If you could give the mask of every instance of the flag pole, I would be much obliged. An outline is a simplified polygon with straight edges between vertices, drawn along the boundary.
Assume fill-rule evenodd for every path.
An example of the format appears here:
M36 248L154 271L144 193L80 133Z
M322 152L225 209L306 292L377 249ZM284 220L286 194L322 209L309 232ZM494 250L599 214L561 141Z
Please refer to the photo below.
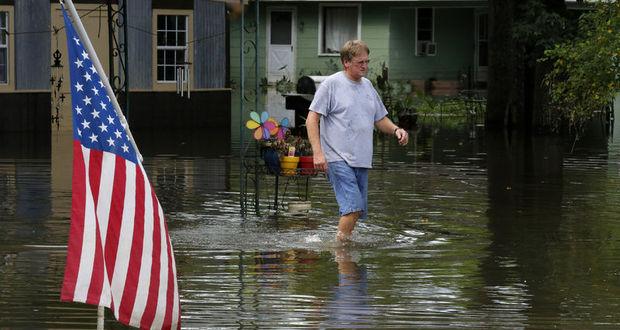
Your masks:
M104 317L105 313L104 310L104 306L98 306L97 313L97 330L104 330Z
M126 119L122 112L119 104L116 98L106 74L96 54L79 16L72 1L73 0L59 0L61 5L67 4L70 13L75 23L76 30L80 37L87 51L96 70L99 75L108 95L118 117L125 129L132 145L137 154L140 161L143 161L143 157L139 151L130 130Z

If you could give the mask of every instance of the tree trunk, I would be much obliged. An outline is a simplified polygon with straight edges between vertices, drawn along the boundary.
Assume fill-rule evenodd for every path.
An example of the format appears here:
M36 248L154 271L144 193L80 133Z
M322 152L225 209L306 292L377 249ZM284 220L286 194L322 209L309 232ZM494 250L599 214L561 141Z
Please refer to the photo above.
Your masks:
M488 92L486 122L487 128L492 129L499 129L511 126L513 123L511 119L513 110L515 67L513 27L516 0L489 0L489 56L488 79Z

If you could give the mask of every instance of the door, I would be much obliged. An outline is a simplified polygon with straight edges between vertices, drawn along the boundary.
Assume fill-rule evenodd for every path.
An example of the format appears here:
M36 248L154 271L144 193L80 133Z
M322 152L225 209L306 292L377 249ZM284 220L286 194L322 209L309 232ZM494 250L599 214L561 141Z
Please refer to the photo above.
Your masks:
M486 87L488 68L488 13L476 13L476 50L475 59L476 63L475 79L477 87Z
M285 9L273 8L268 10L267 31L267 77L269 82L274 82L281 79L285 76L290 80L294 79L295 73L295 47L296 39L295 28L296 14L294 9Z

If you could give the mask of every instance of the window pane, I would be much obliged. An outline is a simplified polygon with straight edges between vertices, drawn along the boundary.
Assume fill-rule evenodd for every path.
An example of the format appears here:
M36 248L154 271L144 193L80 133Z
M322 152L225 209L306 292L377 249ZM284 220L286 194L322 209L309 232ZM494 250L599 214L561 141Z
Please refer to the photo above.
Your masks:
M7 55L8 53L6 48L0 48L0 83L7 83L7 68L8 60Z
M357 7L324 7L323 32L323 39L322 52L327 53L338 53L343 44L348 40L357 39L358 10Z
M157 51L157 64L164 64L165 62L165 51L160 49L158 50Z
M416 24L417 30L417 41L432 41L433 29L433 10L430 8L418 8L417 13L417 20Z
M165 69L165 76L167 81L176 81L176 67L174 66L166 66Z
M7 44L7 35L6 30L2 29L0 29L0 46L6 46Z
M431 8L418 8L418 17L421 18L431 18L432 20L433 13Z
M488 46L487 42L479 42L479 58L478 65L481 66L488 66Z
M165 62L163 62L167 65L174 65L175 63L175 55L174 50L165 50Z
M162 32L158 31L157 34L157 44L158 46L162 46L166 45L165 42L165 32Z
M181 46L185 46L186 42L187 42L186 37L186 33L184 32L178 32L177 35L177 45Z
M176 32L167 32L166 35L166 44L164 45L171 46L176 46Z
M157 68L157 80L159 81L163 81L164 79L164 66L160 65L158 65Z
M8 13L6 12L0 12L0 28L6 28L7 26L7 19Z
M177 30L186 30L186 24L187 16L178 16L178 21Z
M418 31L418 41L432 41L432 32L430 31Z
M487 31L487 15L480 15L479 18L479 39L487 39L488 36Z
M177 50L175 55L176 57L176 64L181 64L185 63L185 51L183 50Z
M432 29L432 18L419 18L418 23L418 27L419 29L428 30Z
M292 25L292 12L277 12L275 11L271 13L271 44L278 45L291 45L292 35L291 27Z
M163 15L157 15L157 29L160 30L164 30L165 28L165 16Z
M8 81L7 82L6 66L2 65L0 65L0 83L6 84Z
M166 18L166 29L169 30L176 30L176 25L177 27L176 20L176 16L172 15L165 16Z

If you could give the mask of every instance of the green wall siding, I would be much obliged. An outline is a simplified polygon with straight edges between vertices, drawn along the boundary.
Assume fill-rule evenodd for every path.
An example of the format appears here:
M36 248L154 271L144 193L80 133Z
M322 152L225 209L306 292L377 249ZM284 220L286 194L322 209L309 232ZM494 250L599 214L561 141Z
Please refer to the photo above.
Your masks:
M441 80L457 80L457 73L473 70L475 41L474 28L474 10L470 8L435 8L435 41L437 45L437 55L424 57L415 55L415 7L404 7L397 3L362 3L362 38L368 43L371 50L371 65L369 79L380 73L381 64L386 62L392 79L424 79L433 78ZM336 56L318 56L318 25L319 3L267 3L262 5L260 11L260 27L258 47L259 79L266 76L266 32L267 9L272 8L295 8L297 12L297 39L295 80L299 74L315 74L319 72L324 75L334 73L334 63L340 68L340 59ZM231 80L238 83L240 78L239 59L240 20L237 18L230 21L230 50ZM250 50L245 56L246 85L253 86L254 76L254 51ZM250 6L246 12L246 27L254 24L254 7ZM254 31L251 27L245 34L245 39L254 41Z
M475 45L474 24L474 9L462 8L435 8L435 28L434 35L437 46L437 56L415 56L415 8L401 8L403 9L392 8L390 26L390 79L425 79L434 78L440 80L457 80L458 72L467 72L471 67L473 71Z

